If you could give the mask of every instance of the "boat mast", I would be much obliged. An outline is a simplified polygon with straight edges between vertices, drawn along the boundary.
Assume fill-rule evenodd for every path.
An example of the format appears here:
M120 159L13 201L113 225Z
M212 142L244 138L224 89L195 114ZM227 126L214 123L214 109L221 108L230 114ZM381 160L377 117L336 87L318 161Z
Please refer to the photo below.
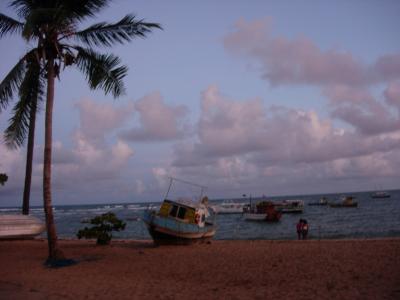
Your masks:
M199 202L202 199L204 190L208 189L206 188L208 187L204 186L188 181L172 177L168 177L170 178L170 182L166 196L167 199L167 197L171 188L173 181L177 181L180 182L200 188L200 197Z
M169 186L167 192L165 196L165 199L167 199L168 195L172 185L173 179L174 178L170 177L170 181Z

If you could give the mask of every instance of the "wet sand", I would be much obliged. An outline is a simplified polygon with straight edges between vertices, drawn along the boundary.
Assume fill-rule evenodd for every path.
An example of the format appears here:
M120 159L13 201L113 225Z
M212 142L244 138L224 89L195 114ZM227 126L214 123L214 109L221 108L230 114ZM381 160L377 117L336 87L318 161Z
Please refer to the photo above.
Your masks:
M67 257L78 261L75 265L59 268L47 268L43 264L47 256L47 242L43 240L19 241L0 241L0 299L199 299L400 299L400 239L360 240L258 241L213 241L209 244L185 246L166 246L154 247L151 241L112 241L111 246L96 246L93 241L60 241L60 245Z

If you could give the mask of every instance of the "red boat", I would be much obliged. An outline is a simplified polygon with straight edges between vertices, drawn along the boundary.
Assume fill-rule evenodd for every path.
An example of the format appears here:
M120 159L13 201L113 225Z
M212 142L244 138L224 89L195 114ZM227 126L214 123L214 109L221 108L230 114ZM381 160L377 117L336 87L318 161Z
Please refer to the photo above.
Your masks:
M257 221L273 222L277 222L280 220L282 213L279 211L275 209L275 206L273 202L269 201L263 201L258 203L255 207L246 206L244 210L244 217L246 220Z

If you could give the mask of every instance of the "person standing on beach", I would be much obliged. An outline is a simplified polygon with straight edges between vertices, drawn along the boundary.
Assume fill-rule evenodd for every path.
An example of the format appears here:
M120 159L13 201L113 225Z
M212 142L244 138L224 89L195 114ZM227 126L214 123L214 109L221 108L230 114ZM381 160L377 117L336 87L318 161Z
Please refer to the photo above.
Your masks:
M302 231L303 223L303 219L299 219L299 221L296 226L297 233L298 239L299 241L302 237Z
M303 220L301 232L302 238L304 240L308 239L307 238L309 228L307 220Z

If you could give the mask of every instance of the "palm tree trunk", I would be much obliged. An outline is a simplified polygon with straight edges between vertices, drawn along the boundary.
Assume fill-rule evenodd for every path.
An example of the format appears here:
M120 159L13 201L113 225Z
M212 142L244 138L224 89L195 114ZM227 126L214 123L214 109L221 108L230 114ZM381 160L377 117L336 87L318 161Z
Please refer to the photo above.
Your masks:
M54 72L54 59L49 57L47 69L47 93L45 119L45 139L44 158L43 181L43 193L44 207L46 219L48 243L49 254L48 261L49 262L55 261L64 258L62 252L58 249L56 229L54 221L51 192L51 172L52 150L52 114L53 108L55 83Z
M36 103L33 103L30 112L29 128L27 148L26 167L23 200L22 212L25 216L29 214L30 192L31 188L32 168L33 155L34 141L35 128L36 110L37 110ZM33 100L37 102L37 99Z

